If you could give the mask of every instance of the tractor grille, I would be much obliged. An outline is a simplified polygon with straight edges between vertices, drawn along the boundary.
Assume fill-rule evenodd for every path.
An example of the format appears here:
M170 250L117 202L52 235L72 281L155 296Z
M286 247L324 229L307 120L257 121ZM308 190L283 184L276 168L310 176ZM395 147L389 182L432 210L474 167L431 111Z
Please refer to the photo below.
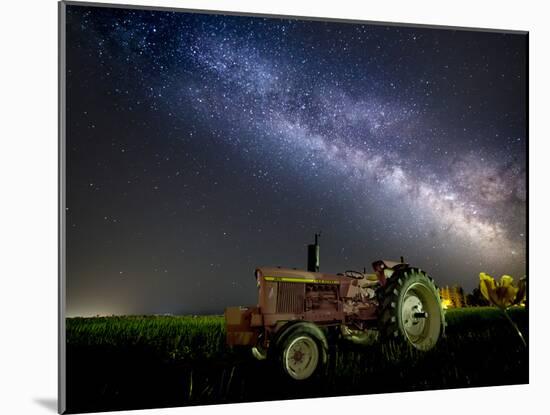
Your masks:
M284 282L279 282L277 300L277 312L282 313L302 313L304 310L304 284Z

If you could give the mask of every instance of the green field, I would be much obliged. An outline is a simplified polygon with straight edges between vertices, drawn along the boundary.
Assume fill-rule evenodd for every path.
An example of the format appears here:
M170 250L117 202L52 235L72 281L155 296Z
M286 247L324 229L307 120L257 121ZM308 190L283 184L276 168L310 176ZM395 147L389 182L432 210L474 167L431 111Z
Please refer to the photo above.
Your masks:
M381 342L360 346L344 341L332 342L328 364L322 377L314 382L296 383L276 375L269 363L254 360L247 349L226 347L224 321L222 316L178 317L135 316L131 317L80 318L67 319L68 412L142 408L346 395L524 383L528 383L528 352L500 311L492 308L466 308L447 311L447 334L430 352L420 352L400 344ZM528 341L528 315L526 309L513 309L510 313Z

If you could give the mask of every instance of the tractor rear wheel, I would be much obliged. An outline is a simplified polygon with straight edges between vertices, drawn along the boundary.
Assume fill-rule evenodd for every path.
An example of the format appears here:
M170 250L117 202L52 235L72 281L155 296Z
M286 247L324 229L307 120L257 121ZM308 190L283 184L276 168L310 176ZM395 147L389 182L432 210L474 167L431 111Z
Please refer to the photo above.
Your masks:
M432 279L424 272L416 268L408 268L395 272L381 289L381 311L379 321L381 334L386 337L404 341L420 350L428 350L434 347L445 328L444 312L441 303L439 292Z

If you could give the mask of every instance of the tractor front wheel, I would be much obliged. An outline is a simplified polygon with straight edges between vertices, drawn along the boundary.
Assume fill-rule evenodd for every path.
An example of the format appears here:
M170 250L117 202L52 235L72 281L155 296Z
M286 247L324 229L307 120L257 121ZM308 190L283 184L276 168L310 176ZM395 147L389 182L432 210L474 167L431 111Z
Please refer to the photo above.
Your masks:
M283 331L276 341L274 355L277 366L281 369L284 374L295 380L300 381L310 378L318 374L326 362L328 345L324 334L318 327L311 323L298 323L290 326Z
M286 373L294 379L301 380L308 378L314 373L319 363L319 347L314 339L308 335L305 334L301 335L295 335L288 339L283 350L283 368Z

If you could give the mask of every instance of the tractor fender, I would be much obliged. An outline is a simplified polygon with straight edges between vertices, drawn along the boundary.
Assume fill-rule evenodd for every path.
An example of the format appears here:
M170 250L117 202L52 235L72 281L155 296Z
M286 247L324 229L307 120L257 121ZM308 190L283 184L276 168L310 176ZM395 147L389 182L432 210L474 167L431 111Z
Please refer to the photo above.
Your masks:
M277 332L271 342L270 349L273 347L275 350L279 349L288 337L290 335L299 330L304 332L310 335L317 340L324 350L324 353L320 353L325 364L327 360L328 342L326 336L322 329L317 325L315 323L303 321L290 321L283 325Z

